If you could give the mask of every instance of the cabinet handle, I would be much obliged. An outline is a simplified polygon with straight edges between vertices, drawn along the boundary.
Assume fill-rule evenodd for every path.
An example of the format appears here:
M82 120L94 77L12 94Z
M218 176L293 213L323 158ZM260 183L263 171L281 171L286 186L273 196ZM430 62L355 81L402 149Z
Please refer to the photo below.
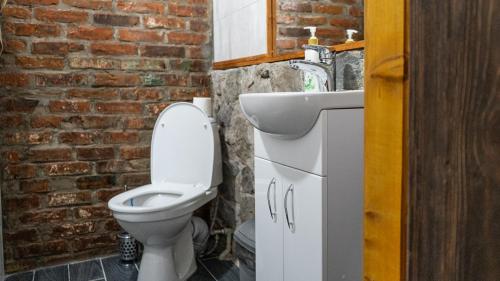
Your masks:
M277 216L276 211L276 180L274 177L270 182L268 186L267 193L268 208L269 208L270 215L273 221L276 221ZM270 196L271 186L274 185L274 207L275 211L273 212L271 204Z
M295 232L295 227L294 208L294 186L292 183L288 188L285 194L284 203L285 209L285 213L288 227L291 231L292 233ZM290 215L289 217L288 206L288 197L289 193L292 193L292 203L291 216ZM290 218L290 216L291 217L291 221Z

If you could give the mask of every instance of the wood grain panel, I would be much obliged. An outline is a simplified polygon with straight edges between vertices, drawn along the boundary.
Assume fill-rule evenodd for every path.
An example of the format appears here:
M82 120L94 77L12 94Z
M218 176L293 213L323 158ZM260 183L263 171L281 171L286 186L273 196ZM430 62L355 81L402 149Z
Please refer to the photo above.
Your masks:
M406 265L406 215L406 185L407 173L404 162L407 157L406 144L408 83L406 78L408 43L406 2L399 0L381 0L377 1L365 1L365 139L365 206L364 235L365 239L364 252L364 281L395 281L404 280Z
M409 281L429 280L452 281L500 281L500 16L500 0L421 0L412 2L410 10L411 18L411 73L410 172L410 202Z

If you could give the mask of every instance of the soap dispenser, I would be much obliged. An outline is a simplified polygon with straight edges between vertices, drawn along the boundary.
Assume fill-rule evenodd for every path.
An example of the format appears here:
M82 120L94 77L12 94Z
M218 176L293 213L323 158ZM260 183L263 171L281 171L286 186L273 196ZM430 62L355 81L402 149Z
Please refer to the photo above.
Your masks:
M303 27L311 32L311 36L308 41L308 45L304 45L305 51L305 60L316 63L320 63L320 55L317 47L319 43L319 39L315 36L317 28L313 26ZM305 92L319 92L320 84L318 78L313 73L305 72L304 75L304 88Z
M357 33L358 33L358 31L353 29L348 29L346 30L347 36L347 41L346 39L345 43L352 43L354 42L353 35Z

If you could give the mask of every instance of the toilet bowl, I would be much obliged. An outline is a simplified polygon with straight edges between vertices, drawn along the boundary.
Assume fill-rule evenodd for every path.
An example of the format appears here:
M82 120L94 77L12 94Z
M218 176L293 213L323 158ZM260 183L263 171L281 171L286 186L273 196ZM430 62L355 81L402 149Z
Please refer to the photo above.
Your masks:
M217 187L222 181L222 174L220 144L217 126L201 109L189 103L176 103L165 109L159 116L154 127L151 146L151 184L139 187L117 195L109 201L108 205L119 224L145 246L139 272L138 281L185 281L196 271L196 262L193 248L191 218L194 211L217 196Z

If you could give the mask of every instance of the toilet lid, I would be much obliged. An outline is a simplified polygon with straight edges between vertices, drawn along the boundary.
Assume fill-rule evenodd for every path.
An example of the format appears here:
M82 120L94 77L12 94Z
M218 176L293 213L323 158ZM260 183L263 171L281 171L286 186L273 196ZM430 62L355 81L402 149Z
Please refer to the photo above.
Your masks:
M210 120L202 110L190 103L186 103L182 102L173 104L167 108L159 115L154 128L151 147L151 179L153 183L169 182L201 185L207 188L211 185L212 174L214 158L214 141L213 132Z

